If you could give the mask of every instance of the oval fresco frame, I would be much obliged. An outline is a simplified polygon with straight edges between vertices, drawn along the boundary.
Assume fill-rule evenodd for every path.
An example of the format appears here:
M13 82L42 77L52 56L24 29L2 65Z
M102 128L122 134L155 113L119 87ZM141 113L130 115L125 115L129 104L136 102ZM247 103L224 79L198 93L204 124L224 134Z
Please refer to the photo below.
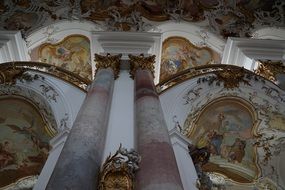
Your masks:
M193 133L199 128L198 123L204 114L213 106L222 102L226 102L230 103L231 102L241 106L242 107L247 110L252 120L252 126L250 130L250 134L252 138L258 137L257 128L259 127L260 121L253 105L245 99L238 97L225 96L225 97L216 98L204 105L203 105L201 109L193 119L193 115L190 115L186 118L183 129L183 134L193 142L197 146L199 146L198 142L195 142L199 137L195 140L193 140L193 136L198 137ZM260 166L258 162L259 161L257 153L257 147L252 144L253 152L253 159L252 163L254 163L255 171L255 176L251 176L246 173L237 174L229 170L234 168L226 168L227 166L226 164L222 167L216 164L209 164L202 168L207 172L215 172L220 174L224 176L230 180L237 183L245 184L245 183L249 184L253 183L262 175L262 171ZM237 140L237 137L232 145L233 146ZM218 156L222 157L221 155L217 154L213 156ZM221 135L218 132L217 135ZM246 145L245 145L243 150L245 149ZM236 162L238 160L232 160ZM209 162L211 163L211 158ZM239 165L242 161L238 163ZM241 139L242 141L245 139ZM228 147L231 145L227 145ZM236 171L239 172L241 171Z

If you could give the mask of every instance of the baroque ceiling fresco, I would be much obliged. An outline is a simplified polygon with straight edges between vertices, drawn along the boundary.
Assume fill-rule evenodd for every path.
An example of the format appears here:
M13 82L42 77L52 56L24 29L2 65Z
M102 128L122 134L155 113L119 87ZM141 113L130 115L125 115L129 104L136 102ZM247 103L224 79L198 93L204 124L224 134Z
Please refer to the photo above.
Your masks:
M19 98L10 97L0 99L0 175L0 189L7 189L7 186L15 183L20 180L29 176L38 176L48 156L48 153L50 149L49 141L52 137L48 134L47 126L42 117L35 107L27 101Z
M172 77L173 75L178 74L190 68L210 64L216 63L220 63L220 55L211 49L207 47L198 47L194 45L188 40L182 37L171 37L166 39L163 43L162 48L161 64L160 73L160 82L162 82L168 78Z
M54 44L48 43L43 44L36 48L31 51L31 60L36 61L47 63L64 69L78 75L83 78L91 80L92 72L91 63L90 46L90 42L88 38L84 36L78 35L71 35L59 42Z
M199 148L208 147L211 154L211 161L206 165L204 167L206 171L220 172L226 175L229 175L234 178L239 182L244 183L248 183L259 177L259 170L256 162L257 158L256 154L256 150L253 145L252 140L255 133L255 120L256 120L253 109L241 99L227 98L222 98L211 103L203 110L195 124L195 127L186 135L191 139L193 139L193 143ZM234 167L236 169L232 171Z
M200 161L201 171L205 172L212 176L211 181L216 183L218 179L222 179L225 189L266 189L275 190L284 189L284 176L282 167L284 158L280 156L285 151L284 147L285 141L285 95L283 91L274 84L257 75L244 69L238 72L244 74L240 77L232 73L233 65L231 70L226 70L213 72L203 75L197 72L195 76L196 83L187 83L188 85L179 98L184 102L181 108L187 112L185 120L178 128L184 135L190 139L199 151L205 150L208 151L208 161ZM198 173L200 169L195 166ZM218 73L224 73L223 77Z
M285 3L283 0L238 0L234 1L230 0L133 0L110 0L106 1L98 0L43 0L39 1L31 0L5 0L0 2L0 25L2 29L13 30L22 30L23 34L27 35L39 28L46 26L60 20L85 20L93 22L97 24L104 30L115 31L115 30L124 31L146 31L150 29L155 29L155 25L159 22L170 20L192 22L197 23L204 20L204 26L211 31L224 37L232 36L247 37L251 36L254 30L267 26L284 27L285 23L284 9Z

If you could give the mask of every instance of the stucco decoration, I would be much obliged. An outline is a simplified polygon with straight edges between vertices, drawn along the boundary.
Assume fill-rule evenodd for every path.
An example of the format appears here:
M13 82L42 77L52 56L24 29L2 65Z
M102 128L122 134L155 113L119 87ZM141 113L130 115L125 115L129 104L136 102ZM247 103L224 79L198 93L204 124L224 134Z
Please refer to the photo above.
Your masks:
M171 37L166 39L163 43L162 49L161 64L160 77L160 81L164 81L165 79L169 78L174 75L182 72L190 68L215 63L220 63L220 57L218 53L207 47L198 47L194 45L188 40L186 38L175 36L177 37Z
M167 20L193 22L207 21L206 28L224 37L235 36L250 36L254 30L266 26L275 26L280 27L284 26L284 0L258 1L241 0L237 1L211 0L165 0L161 1L157 0L145 0L147 1L137 0L133 1L127 0L66 0L58 1L60 0L30 1L28 0L14 1L5 0L0 2L0 28L11 30L21 30L25 34L30 34L40 27L49 25L60 20L66 20L91 21L105 30L130 31L147 31L162 22Z
M207 147L211 154L210 160L208 164L204 165L204 171L219 172L232 178L239 182L251 182L259 176L259 170L257 164L256 149L253 145L252 140L255 135L256 119L256 115L253 108L246 102L241 99L229 97L215 100L206 105L194 122L190 131L186 134L188 138L192 139L192 142L199 148Z
M258 65L257 70L256 68L255 73L264 77L272 81L276 84L282 89L285 90L285 68L284 64L281 60L279 61L264 60L260 60L255 63Z
M13 97L0 99L0 140L0 190L9 185L13 187L13 183L17 184L20 179L30 176L40 175L39 174L47 158L50 149L49 142L51 136L48 131L48 125L37 110L35 106L26 100Z
M43 44L36 48L31 51L31 57L33 61L38 61L50 64L64 69L78 75L83 78L91 80L92 76L91 60L90 51L90 42L88 38L84 36L78 35L72 35L65 38L61 41L55 44L47 43Z
M175 87L183 89L180 93L179 99L180 104L179 109L172 106L173 113L176 117L176 121L184 124L181 132L199 147L209 147L211 152L209 164L204 166L203 170L207 172L213 172L223 177L226 182L226 189L232 189L235 187L244 187L244 189L250 189L268 186L274 189L281 189L285 186L281 179L285 178L281 175L280 166L278 160L280 156L284 152L285 134L284 130L285 106L285 93L269 80L257 80L254 76L248 78L244 76L248 81L248 84L240 83L236 88L226 88L222 85L210 85L207 83L198 82L201 77L211 77L216 75L212 72L202 74L188 80L193 82L185 82ZM183 109L186 113L181 112Z

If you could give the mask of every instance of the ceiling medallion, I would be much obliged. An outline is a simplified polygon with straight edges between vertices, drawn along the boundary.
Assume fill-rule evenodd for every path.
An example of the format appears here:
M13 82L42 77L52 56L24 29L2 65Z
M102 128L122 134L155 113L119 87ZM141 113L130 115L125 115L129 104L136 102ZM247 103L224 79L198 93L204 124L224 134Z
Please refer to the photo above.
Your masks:
M147 70L149 70L151 73L154 78L154 71L155 55L147 56L149 57L144 57L144 54L140 54L139 56L136 56L129 54L130 64L130 74L132 79L134 79L135 73L138 69Z
M95 54L96 69L95 74L96 76L96 72L100 69L112 68L114 73L114 78L117 79L119 75L120 67L120 59L122 55L123 54L113 55L113 56L109 53L108 52L106 56Z
M270 80L274 82L277 82L276 76L279 74L285 74L285 67L282 62L282 61L263 60L262 60L259 60L258 63L258 67L254 72L259 75Z
M112 156L111 155L111 154L107 157L105 162L99 175L99 185L98 190L110 190L119 189L130 190L134 190L134 188L135 172L139 169L138 165L140 162L141 158L136 151L132 149L129 151L121 146L121 143L120 146L117 152Z

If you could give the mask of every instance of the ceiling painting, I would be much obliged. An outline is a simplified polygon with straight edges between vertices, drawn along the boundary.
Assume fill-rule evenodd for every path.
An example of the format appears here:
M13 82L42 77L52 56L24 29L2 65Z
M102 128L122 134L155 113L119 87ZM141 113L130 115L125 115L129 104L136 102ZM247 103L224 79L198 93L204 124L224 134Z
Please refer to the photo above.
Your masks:
M252 110L246 102L239 98L226 97L217 99L207 104L194 122L193 126L187 135L198 148L208 148L210 155L210 162L203 166L203 171L216 172L225 175L236 182L247 183L253 182L260 174L257 162L256 149L253 144L252 140L255 134L255 115Z
M157 26L161 22L169 20L190 22L194 23L204 21L206 28L215 33L225 38L231 36L248 37L252 35L254 31L263 27L284 27L285 23L284 9L285 3L283 0L258 0L254 1L248 0L231 1L227 0L145 0L110 0L106 1L100 0L77 0L33 1L25 0L17 1L5 0L0 2L0 28L11 30L21 30L26 36L41 27L50 25L56 21L63 20L69 20L90 21L100 26L103 30L136 31L146 31Z
M190 68L205 65L212 63L220 63L220 58L219 54L207 47L203 47L201 48L194 45L188 40L182 37L171 37L166 39L163 43L162 48L161 64L160 75L160 81L164 81L172 76Z
M0 150L0 189L12 184L25 177L39 175L40 172L47 158L50 147L48 142L51 138L46 129L47 125L39 113L32 104L24 100L16 98L4 98L0 100Z
M91 63L90 46L90 42L88 38L80 35L72 35L67 37L60 42L55 44L46 43L32 50L31 56L33 61L38 61L50 64L64 69L78 75L83 78L91 80L92 72Z

